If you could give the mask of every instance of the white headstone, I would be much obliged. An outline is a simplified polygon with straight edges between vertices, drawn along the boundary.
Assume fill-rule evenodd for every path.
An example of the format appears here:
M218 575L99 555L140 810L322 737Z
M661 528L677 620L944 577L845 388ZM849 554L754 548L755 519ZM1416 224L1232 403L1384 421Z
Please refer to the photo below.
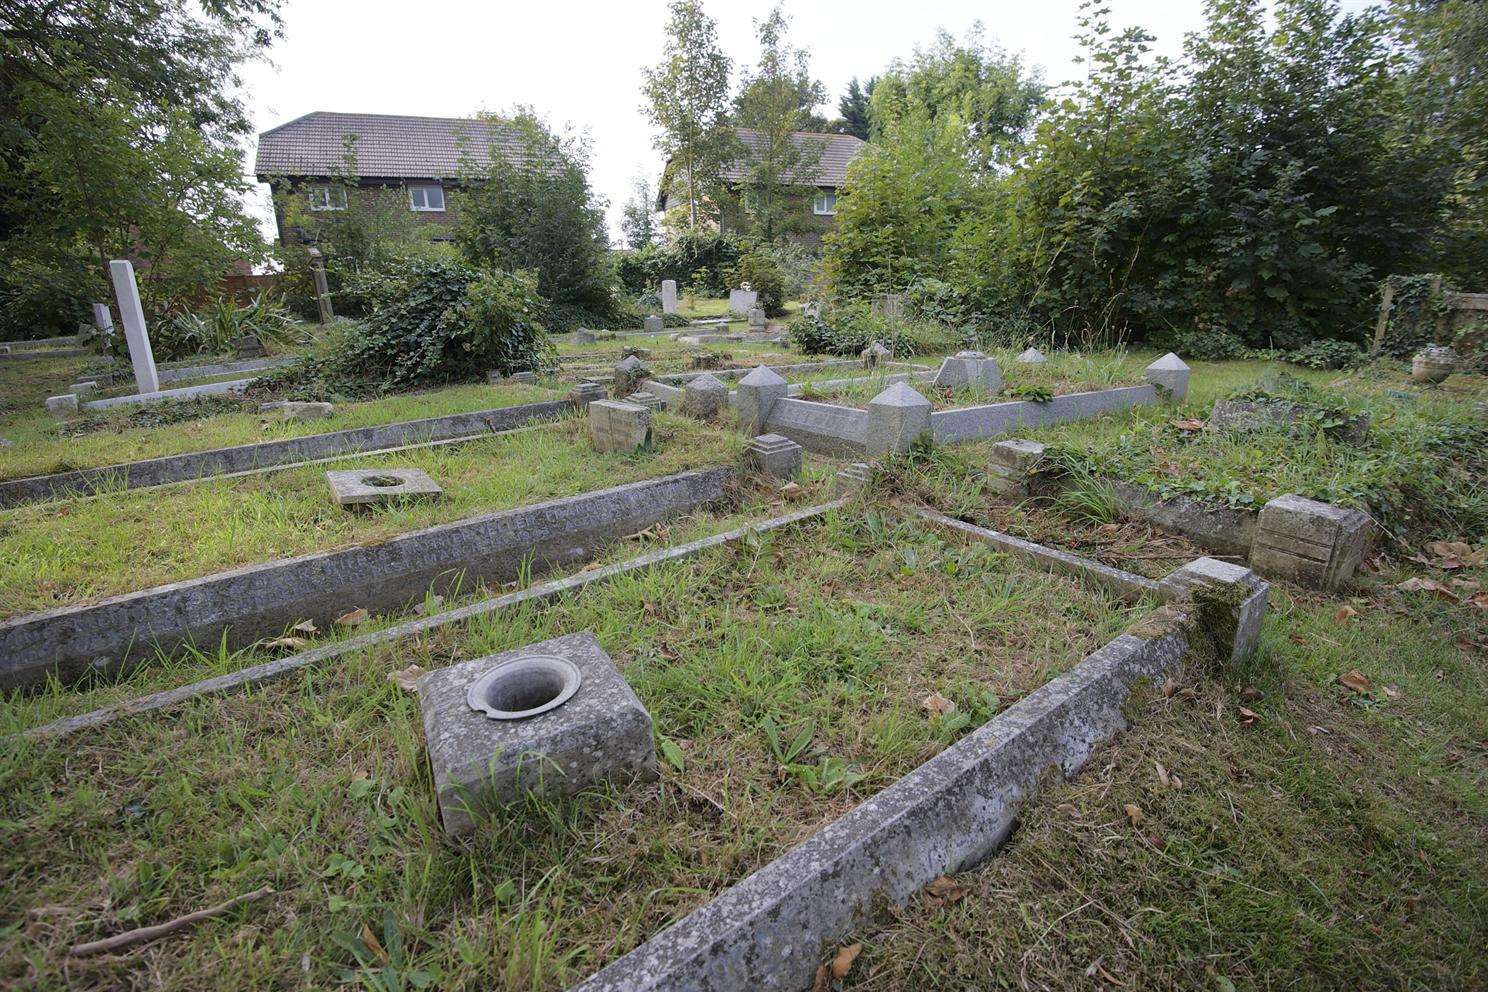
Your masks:
M664 280L661 284L662 309L664 314L677 313L677 284L675 280Z
M128 260L112 260L110 264L110 272L115 291L139 394L159 392L160 386L132 265Z
M93 318L95 326L99 332L106 340L113 336L114 330L110 309L106 303L92 303Z
M740 315L746 315L748 311L757 305L757 291L740 289L730 289L729 302L729 307L731 311Z

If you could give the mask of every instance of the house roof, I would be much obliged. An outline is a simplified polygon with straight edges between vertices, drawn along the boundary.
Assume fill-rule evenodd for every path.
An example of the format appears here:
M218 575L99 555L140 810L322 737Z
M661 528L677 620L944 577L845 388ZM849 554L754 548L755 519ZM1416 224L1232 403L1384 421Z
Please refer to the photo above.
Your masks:
M455 178L461 173L461 159L468 154L479 164L489 161L490 150L495 147L510 160L525 158L523 145L515 130L493 121L372 114L313 112L259 134L254 172L262 182L277 176L331 177L345 173L347 138L354 139L356 175L368 178L413 179Z
M853 135L798 131L792 134L792 143L803 148L808 142L821 144L822 153L813 176L793 178L804 185L839 187L844 184L847 165L865 148L865 142ZM749 161L745 158L732 162L723 169L720 177L727 182L738 182L748 177ZM764 138L760 131L741 127L735 129L740 142L751 152L762 145Z

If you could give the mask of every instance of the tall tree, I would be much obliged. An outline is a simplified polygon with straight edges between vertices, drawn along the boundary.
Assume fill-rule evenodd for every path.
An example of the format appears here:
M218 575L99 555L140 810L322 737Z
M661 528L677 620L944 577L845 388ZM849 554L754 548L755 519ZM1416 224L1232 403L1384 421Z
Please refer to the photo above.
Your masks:
M456 243L467 260L485 268L536 271L539 292L549 304L548 325L562 328L591 317L610 317L614 304L608 266L603 203L595 198L588 181L588 147L574 136L555 132L529 108L524 107L507 117L492 117L517 137L523 152L509 157L494 146L484 160L467 154L464 170L468 188L461 197Z
M639 176L634 180L632 196L623 207L621 224L628 246L632 249L639 249L648 246L655 241L657 230L654 215L653 190L646 176Z
M9 263L0 270L0 338L70 330L86 314L88 300L105 299L107 260L128 255L138 260L147 306L159 312L213 289L232 258L258 255L264 246L245 210L241 141L250 126L235 92L237 67L262 53L279 32L278 0L217 0L201 4L184 0L0 0L0 223L0 244Z
M814 178L825 148L825 139L797 134L812 122L815 107L826 97L821 83L811 78L808 52L790 45L787 38L789 21L779 3L764 20L754 22L761 50L758 68L746 74L736 104L735 119L742 130L744 177L740 183L741 205L754 233L768 241L786 232L802 198L815 192Z
M726 126L728 109L730 61L718 46L716 22L705 14L700 0L671 0L664 59L655 67L645 70L643 92L647 101L642 108L659 132L655 146L668 158L669 165L662 182L683 202L687 228L695 230L710 218L709 199L717 194L721 170L734 154L733 134Z
M835 129L840 133L853 135L865 141L869 139L871 127L871 97L878 77L869 77L866 83L860 83L857 78L853 77L839 103L840 118L834 122Z
M978 164L985 168L1012 160L1018 142L1025 136L1046 90L1037 71L1028 69L1019 57L1006 54L1000 47L984 42L982 25L977 22L960 42L942 29L931 46L917 49L909 60L896 60L874 85L871 96L872 124L879 127L910 114L923 113L934 119L954 116L969 132Z

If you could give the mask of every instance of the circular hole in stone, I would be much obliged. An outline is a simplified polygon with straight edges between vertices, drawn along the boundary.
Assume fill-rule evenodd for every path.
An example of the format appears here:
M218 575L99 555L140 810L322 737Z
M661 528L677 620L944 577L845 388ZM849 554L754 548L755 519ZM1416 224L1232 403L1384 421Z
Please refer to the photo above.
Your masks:
M383 488L399 486L404 484L405 480L395 476L385 475L371 475L360 478L361 485L372 487Z
M468 689L467 699L471 708L493 719L508 720L522 719L555 709L573 696L581 682L581 673L573 663L559 657L539 655L529 655L504 663L480 676Z

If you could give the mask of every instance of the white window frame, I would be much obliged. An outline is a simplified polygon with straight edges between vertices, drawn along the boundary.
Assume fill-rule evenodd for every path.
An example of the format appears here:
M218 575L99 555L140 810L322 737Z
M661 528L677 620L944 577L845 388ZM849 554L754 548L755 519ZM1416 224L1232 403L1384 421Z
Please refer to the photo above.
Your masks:
M332 211L341 211L347 209L347 196L345 186L337 184L323 184L310 187L307 193L311 211L315 212ZM338 193L340 198L336 197L332 193Z
M419 212L445 212L445 197L442 185L438 184L419 184L408 186L410 211ZM438 207L428 205L428 194L429 190L436 190L440 193ZM423 192L424 205L419 205L415 197L416 192Z
M813 199L813 214L820 216L836 216L836 194L832 192L818 193Z

